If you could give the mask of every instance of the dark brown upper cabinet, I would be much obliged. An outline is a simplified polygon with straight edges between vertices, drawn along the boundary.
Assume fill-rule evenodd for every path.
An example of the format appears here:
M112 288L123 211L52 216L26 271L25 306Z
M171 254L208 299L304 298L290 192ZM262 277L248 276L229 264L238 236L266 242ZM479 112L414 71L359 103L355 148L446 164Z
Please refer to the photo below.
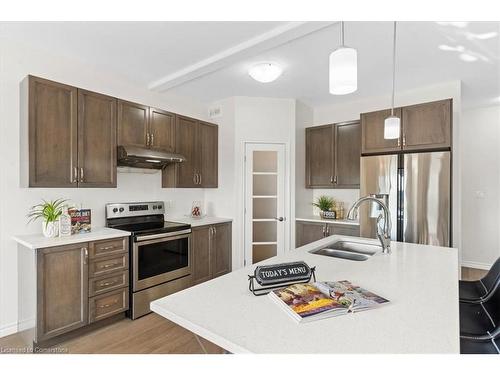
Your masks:
M335 132L332 125L325 125L316 127L306 128L306 187L310 188L314 187L318 188L322 187L329 188L333 187L334 165L334 152Z
M143 105L120 100L118 100L118 145L128 145L141 146L143 147L148 145L149 107Z
M32 76L28 76L28 91L29 153L29 187L76 187L78 183L77 159L78 153L77 114L77 88Z
M359 188L359 175L361 139L360 123L356 122L351 122L313 127L306 129L306 187L311 188Z
M29 117L29 187L116 187L116 99L103 95L35 77L29 75Z
M204 122L188 117L177 115L175 132L176 136L176 145L175 152L182 155L187 159L183 162L169 165L163 170L162 179L162 187L191 188L214 188L218 186L218 127L217 125Z
M117 125L116 118L116 99L108 96L84 90L78 89L78 186L83 187L116 187L116 135Z
M405 151L415 151L447 149L451 148L452 104L451 98L444 100L418 104L395 109L395 115L401 119L401 130L399 139L384 139L384 121L390 114L390 109L361 114L362 132L362 154L370 154L387 153Z
M361 114L362 138L362 153L365 154L373 153L396 152L401 150L401 139L384 139L384 120L391 115L391 110L383 110L379 111ZM401 108L394 108L394 115L401 118Z
M174 152L175 146L175 114L162 110L135 103L118 100L118 145L130 145L150 148L170 152Z
M151 148L169 152L175 152L175 114L155 108L149 108L149 145Z
M451 99L403 107L402 112L403 135L402 144L404 150L418 150L447 148L451 148L451 127L452 105Z

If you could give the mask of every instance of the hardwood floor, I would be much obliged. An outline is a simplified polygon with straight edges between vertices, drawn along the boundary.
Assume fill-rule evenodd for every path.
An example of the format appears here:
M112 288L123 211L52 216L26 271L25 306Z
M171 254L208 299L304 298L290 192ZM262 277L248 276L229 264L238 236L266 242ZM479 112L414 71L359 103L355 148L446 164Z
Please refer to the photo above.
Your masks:
M485 270L477 269L465 267L462 267L462 275L461 279L470 281L477 280L483 277L489 271Z
M73 339L64 342L56 346L58 352L78 354L144 354L148 353L163 354L222 354L224 350L200 337L196 337L193 333L161 317L154 312L137 320L124 319ZM24 346L18 334L0 338L0 352L5 352L7 348L20 348Z

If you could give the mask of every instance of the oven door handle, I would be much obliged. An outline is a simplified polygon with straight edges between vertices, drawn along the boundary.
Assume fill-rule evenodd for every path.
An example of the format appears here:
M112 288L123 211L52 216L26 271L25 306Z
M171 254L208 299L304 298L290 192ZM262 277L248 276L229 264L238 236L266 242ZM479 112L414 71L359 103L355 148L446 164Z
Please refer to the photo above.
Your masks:
M136 236L134 241L137 242L149 241L150 240L167 238L172 237L176 237L180 235L186 234L190 234L192 232L190 228L185 230L167 233L154 234L152 235Z

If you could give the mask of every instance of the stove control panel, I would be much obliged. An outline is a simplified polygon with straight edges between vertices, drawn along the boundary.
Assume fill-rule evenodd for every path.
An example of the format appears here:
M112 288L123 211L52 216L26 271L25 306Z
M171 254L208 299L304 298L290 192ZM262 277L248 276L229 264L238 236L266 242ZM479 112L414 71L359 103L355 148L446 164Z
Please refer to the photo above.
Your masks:
M165 213L164 202L158 201L153 202L116 203L106 204L106 219L137 216L156 215Z

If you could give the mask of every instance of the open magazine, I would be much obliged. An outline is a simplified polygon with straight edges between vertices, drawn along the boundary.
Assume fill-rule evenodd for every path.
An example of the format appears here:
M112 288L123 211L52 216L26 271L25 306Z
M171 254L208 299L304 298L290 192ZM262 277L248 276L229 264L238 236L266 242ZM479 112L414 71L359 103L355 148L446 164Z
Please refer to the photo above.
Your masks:
M377 307L390 301L369 291L353 284L348 280L333 282L320 282L296 284L272 291L268 295L271 299L277 303L292 317L298 322L304 322L360 311Z

